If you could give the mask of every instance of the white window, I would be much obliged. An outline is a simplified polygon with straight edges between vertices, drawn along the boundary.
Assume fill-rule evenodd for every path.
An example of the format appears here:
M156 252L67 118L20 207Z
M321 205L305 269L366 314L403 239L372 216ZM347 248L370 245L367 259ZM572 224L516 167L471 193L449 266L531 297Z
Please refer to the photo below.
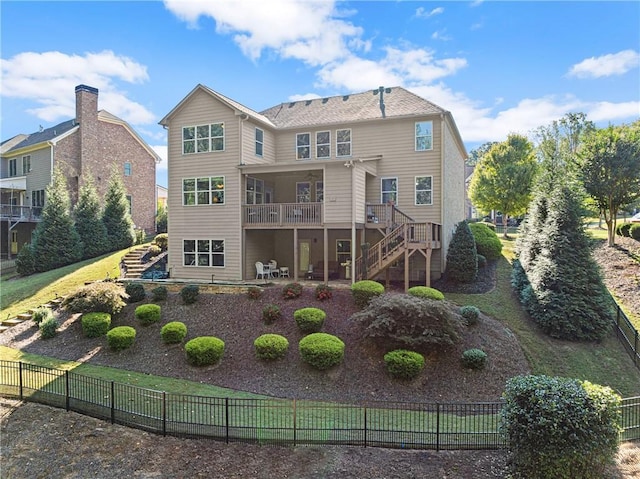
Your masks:
M213 151L224 151L224 123L215 123L213 124L201 125L195 126L183 127L183 154L199 153Z
M339 157L351 156L351 129L336 130L336 156Z
M264 184L263 180L251 177L247 177L246 186L246 204L264 204Z
M323 181L316 181L315 186L316 202L323 202L324 197L323 186Z
M296 202L301 203L306 203L311 202L311 197L310 182L296 182Z
M33 190L32 193L32 203L31 203L33 207L43 207L44 205L45 194L45 190Z
M132 166L130 162L125 162L124 165L124 175L127 176L131 176L132 168Z
M432 150L433 148L432 140L433 134L433 126L432 121L426 121L422 122L415 122L415 151L421 151Z
M393 202L395 205L397 202L397 196L398 192L397 187L397 177L392 178L381 178L381 202L384 204Z
M264 132L261 128L256 128L255 131L255 152L256 156L260 156L261 157L263 156L264 136Z
M296 157L298 160L303 159L310 159L310 133L302 133L296 135Z
M183 179L183 205L187 206L198 205L224 204L225 180L223 176L217 177L209 177L191 178Z
M196 240L192 239L185 239L183 242L183 266L189 266L212 267L225 267L224 240L212 239L200 239Z
M415 205L432 205L433 201L432 193L433 189L433 176L415 176Z
M9 160L9 175L10 177L17 176L17 158L15 158Z
M330 158L331 142L331 138L330 131L316 132L316 158Z
M27 155L22 157L22 169L23 175L25 175L31 171L31 155Z
M351 240L342 239L336 241L336 258L339 263L345 263L351 259Z

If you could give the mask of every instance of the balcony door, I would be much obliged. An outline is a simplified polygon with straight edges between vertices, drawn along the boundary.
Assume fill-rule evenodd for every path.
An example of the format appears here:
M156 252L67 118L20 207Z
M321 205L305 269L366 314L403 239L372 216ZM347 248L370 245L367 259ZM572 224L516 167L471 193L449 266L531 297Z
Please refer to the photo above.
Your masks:
M299 270L301 276L303 277L308 272L310 263L310 240L304 239L306 240L299 240L298 243Z

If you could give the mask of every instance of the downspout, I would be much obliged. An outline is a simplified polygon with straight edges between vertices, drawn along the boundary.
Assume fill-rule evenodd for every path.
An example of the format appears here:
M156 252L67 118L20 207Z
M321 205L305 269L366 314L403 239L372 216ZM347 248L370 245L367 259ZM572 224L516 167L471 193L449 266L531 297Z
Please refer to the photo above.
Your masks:
M241 192L238 197L239 204L237 209L238 213L238 223L240 228L240 232L239 236L240 240L240 275L239 279L243 281L246 265L246 239L245 241L246 232L242 225L243 212L242 207L242 199L245 195ZM243 113L242 113L238 114L239 148L239 159L238 164L240 165L244 164L243 149L244 140L243 133L243 123L249 116ZM238 182L238 190L241 190L243 177L242 169L239 168L237 180Z
M440 172L441 190L440 194L441 198L441 216L440 214L441 222L440 238L441 244L440 255L441 259L440 264L440 274L444 273L446 265L446 255L444 251L447 248L443 248L445 242L444 237L445 209L444 188L445 180L444 176L445 172L444 164L445 160L445 141L444 137L445 133L445 117L444 113L440 113L441 123L441 131L440 135L441 139L441 146L440 144L441 152L441 165ZM426 271L429 276L431 271Z
M352 204L351 221L352 232L351 233L351 256L350 258L351 262L350 266L351 272L351 283L354 284L355 274L355 259L354 255L357 243L356 232L356 217L357 211L356 206L356 196L355 166L353 162L351 162L351 186L352 196L351 200Z

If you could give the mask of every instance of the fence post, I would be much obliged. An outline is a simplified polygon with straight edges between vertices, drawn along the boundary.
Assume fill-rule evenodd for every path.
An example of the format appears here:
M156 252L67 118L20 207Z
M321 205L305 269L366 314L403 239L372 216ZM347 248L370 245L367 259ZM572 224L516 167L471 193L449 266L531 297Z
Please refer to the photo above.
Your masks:
M65 401L66 411L68 412L70 409L70 398L69 377L69 371L65 369Z
M364 410L364 446L366 449L367 445L367 408L365 405Z
M164 390L162 393L162 413L163 429L162 427L163 432L163 436L167 437L166 436L166 424L167 420L166 401L166 393Z
M436 406L436 451L440 451L440 403L437 403Z
M635 335L634 354L634 364L636 364L637 366L638 360L638 348L639 338L639 334L638 330L635 330Z
M294 397L292 401L293 409L293 443L295 447L297 444L297 415L296 404L296 400Z
M19 397L22 402L23 399L23 364L21 360L19 363Z
M226 442L228 445L229 441L229 397L225 398L225 425L226 435L225 433L226 438Z
M111 417L111 423L114 424L115 422L115 400L114 396L115 394L115 390L114 381L111 381L110 407Z

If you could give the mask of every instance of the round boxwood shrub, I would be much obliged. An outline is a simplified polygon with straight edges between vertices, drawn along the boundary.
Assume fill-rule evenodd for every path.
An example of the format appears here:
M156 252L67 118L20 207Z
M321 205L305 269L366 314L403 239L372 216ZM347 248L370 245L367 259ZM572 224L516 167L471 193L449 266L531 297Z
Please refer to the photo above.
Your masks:
M640 242L640 224L634 224L630 227L629 232L629 236L635 240Z
M196 302L198 298L199 294L199 287L196 285L187 285L181 289L181 297L185 305L186 304L192 304Z
M82 315L81 322L84 335L89 338L99 337L107 334L111 325L111 316L109 313L95 312L87 313Z
M425 299L440 300L444 300L444 294L437 289L424 286L415 286L408 289L407 293L413 296Z
M468 305L460 308L459 312L464 319L468 325L474 325L478 323L480 315L480 310L474 306Z
M616 227L616 234L620 236L627 237L631 236L630 235L630 230L632 226L632 223L628 223L624 222L626 223L619 223Z
M155 304L146 304L138 306L135 310L135 316L138 321L144 326L146 326L158 322L160 319L161 313L161 309L159 305Z
M54 317L51 309L45 306L38 306L33 312L31 318L38 327L43 321Z
M265 334L260 336L254 341L254 345L257 358L265 360L273 360L281 358L285 356L288 350L289 344L288 340L283 336L276 334Z
M57 333L57 329L59 326L58 322L53 316L42 321L39 326L40 336L43 339L49 339L55 337Z
M125 288L125 292L130 296L127 300L129 303L133 303L143 301L146 297L146 293L144 287L142 283L128 283Z
M168 295L168 291L166 287L164 286L159 286L151 290L152 298L153 302L163 301L167 299Z
M368 280L362 280L354 283L351 287L351 293L356 305L360 310L366 307L371 299L384 293L384 286L376 281Z
M401 349L388 352L384 357L384 360L387 370L393 377L403 379L412 379L418 376L425 366L425 360L423 355L417 352Z
M345 346L344 342L337 337L326 333L314 333L304 337L299 343L299 350L302 360L311 366L317 369L322 370L328 369L342 362L344 355L344 350Z
M320 331L326 318L326 314L322 309L311 307L299 309L294 312L294 319L300 330L305 333L311 333Z
M127 326L120 326L114 328L107 332L107 341L108 345L112 350L119 351L129 348L134 343L136 335L136 331L133 327Z
M470 223L469 226L475 239L476 245L477 253L483 255L488 260L498 259L501 256L502 244L496 233L484 224L482 223Z
M166 324L161 328L161 335L162 339L165 344L177 344L182 342L186 336L187 332L187 328L185 324L181 322L177 321L173 321Z
M475 369L477 370L482 369L486 366L487 357L486 353L480 349L475 348L464 351L462 357L462 362L464 367L470 369Z
M221 339L211 336L201 336L188 341L185 345L185 349L188 362L192 365L197 366L203 366L216 364L222 357L224 352L225 344Z
M269 304L263 308L262 313L263 320L266 324L270 324L277 320L281 318L281 310L279 306L274 304Z

